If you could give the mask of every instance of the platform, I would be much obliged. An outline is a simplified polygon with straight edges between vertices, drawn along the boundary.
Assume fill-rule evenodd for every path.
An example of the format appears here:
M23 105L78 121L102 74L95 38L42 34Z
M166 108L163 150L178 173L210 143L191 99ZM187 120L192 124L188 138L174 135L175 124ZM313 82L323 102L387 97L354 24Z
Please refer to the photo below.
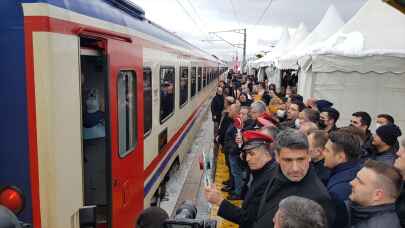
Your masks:
M208 111L204 116L199 132L194 140L193 145L187 156L178 169L174 170L167 185L168 200L161 203L161 207L167 211L169 215L174 216L176 210L184 200L192 200L198 209L197 218L202 219L214 219L218 221L218 228L228 228L239 227L235 224L216 216L218 210L218 206L211 206L206 200L203 193L204 187L203 176L203 172L200 168L199 163L203 150L207 153L210 160L216 163L215 183L218 188L222 188L222 182L228 179L229 173L225 163L225 159L224 154L220 151L216 162L213 157L213 150L214 146L213 139L213 124L210 111ZM240 207L241 201L231 201ZM225 199L229 193L223 192L223 196Z

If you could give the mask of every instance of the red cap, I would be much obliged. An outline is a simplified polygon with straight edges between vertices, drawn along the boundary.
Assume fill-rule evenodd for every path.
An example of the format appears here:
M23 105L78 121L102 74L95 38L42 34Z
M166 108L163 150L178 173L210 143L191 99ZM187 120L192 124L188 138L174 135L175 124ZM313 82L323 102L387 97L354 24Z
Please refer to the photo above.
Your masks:
M249 150L257 147L264 144L269 144L273 142L273 138L270 136L263 133L259 131L251 130L249 130L242 133L242 134L244 142L243 150Z
M264 127L275 126L272 122L262 117L258 117L257 120L258 123Z
M237 117L233 119L233 123L236 128L241 129L243 128L243 122L241 117Z
M277 125L278 124L278 120L277 119L273 117L273 115L266 112L265 112L258 118L263 118L267 120L268 121L270 121L273 125Z

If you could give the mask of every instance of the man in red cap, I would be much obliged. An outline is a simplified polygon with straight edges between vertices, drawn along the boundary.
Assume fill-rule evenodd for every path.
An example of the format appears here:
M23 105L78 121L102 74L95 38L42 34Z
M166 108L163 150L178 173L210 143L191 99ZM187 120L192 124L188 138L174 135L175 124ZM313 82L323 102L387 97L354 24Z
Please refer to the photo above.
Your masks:
M246 156L246 160L253 176L253 180L249 189L240 208L234 205L228 201L223 199L219 191L213 186L207 187L205 190L205 195L208 201L213 204L219 205L218 215L225 219L240 225L240 228L249 228L253 226L258 210L261 199L269 180L270 174L274 169L274 160L271 155L270 150L270 146L273 141L271 137L258 131L245 131L243 134L244 144L242 149Z

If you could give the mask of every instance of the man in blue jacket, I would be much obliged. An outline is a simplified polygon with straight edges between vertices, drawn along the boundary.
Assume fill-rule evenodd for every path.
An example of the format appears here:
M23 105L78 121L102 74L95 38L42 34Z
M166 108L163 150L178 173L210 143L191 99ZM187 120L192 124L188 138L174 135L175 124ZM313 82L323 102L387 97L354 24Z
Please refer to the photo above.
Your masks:
M362 167L360 158L361 152L360 141L354 135L344 131L335 131L330 133L329 139L325 146L324 152L324 165L331 170L329 179L326 186L329 193L335 205L336 211L336 220L332 227L343 227L347 221L347 215L344 203L348 198L351 192L350 182L355 178L357 173Z
M347 200L351 192L351 188L350 183L355 177L357 173L361 168L361 162L359 158L360 154L360 144L358 139L353 135L346 132L337 131L331 133L328 141L325 146L324 155L324 165L331 170L330 177L327 183L327 188L332 198L336 200L343 201Z

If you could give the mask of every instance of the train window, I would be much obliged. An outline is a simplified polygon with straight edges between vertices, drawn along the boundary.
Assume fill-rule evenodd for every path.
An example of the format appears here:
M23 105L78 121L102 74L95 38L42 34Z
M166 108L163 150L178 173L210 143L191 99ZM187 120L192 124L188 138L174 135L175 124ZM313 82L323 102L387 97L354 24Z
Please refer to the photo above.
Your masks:
M161 67L160 70L160 123L162 123L166 121L174 112L175 96L175 68L173 67Z
M188 67L180 67L180 107L183 107L186 103L188 99Z
M202 90L201 89L202 83L202 68L200 67L198 67L198 91Z
M191 97L195 96L196 92L196 67L192 67L191 70L191 90L190 94L191 92L190 97Z
M119 155L121 158L127 155L132 152L136 144L137 134L136 119L137 121L136 102L136 79L134 71L125 70L120 72L118 78L118 110L119 142Z
M206 87L206 83L207 73L207 69L205 66L203 69L203 80L202 78L203 82L203 87Z
M147 67L146 66L143 70L144 84L144 137L147 137L151 131L152 125L152 73L151 68Z

